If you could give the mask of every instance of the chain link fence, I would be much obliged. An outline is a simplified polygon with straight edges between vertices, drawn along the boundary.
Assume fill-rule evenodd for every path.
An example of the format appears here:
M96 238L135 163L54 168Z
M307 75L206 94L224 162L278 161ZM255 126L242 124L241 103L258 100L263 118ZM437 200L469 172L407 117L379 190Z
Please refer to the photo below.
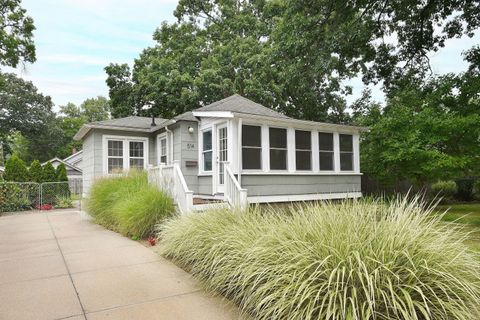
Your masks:
M48 210L54 208L67 208L74 207L76 200L81 200L82 190L82 183L81 179L73 179L67 182L47 182L43 183L27 182L10 182L0 181L0 213L5 212L10 212L30 210L34 209L43 210Z

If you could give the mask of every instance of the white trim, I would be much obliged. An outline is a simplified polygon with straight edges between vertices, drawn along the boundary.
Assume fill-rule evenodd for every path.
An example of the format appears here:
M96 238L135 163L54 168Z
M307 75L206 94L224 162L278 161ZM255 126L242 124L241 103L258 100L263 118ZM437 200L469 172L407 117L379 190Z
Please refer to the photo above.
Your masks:
M302 176L354 176L363 175L363 173L359 173L350 171L343 171L339 172L327 171L314 172L308 171L303 171L291 172L281 171L277 170L268 172L242 170L241 174L246 176L251 175L280 175L297 176L295 175Z
M234 116L232 112L228 111L193 111L192 114L196 117L203 117L222 118L233 118Z
M321 200L336 199L359 198L363 196L361 192L343 192L341 193L330 193L310 194L288 195L281 195L259 196L255 196L247 197L248 203L261 203L284 202L307 201Z
M161 163L161 140L165 139L166 141L166 163L164 164L169 164L171 163L170 150L168 135L166 131L157 135L156 143L157 153L157 164L160 165Z
M269 172L270 170L270 153L269 132L269 127L265 125L261 125L261 146L262 150L261 151L262 171L265 172Z
M213 143L213 126L211 127L206 127L199 130L198 139L198 146L199 144L198 153L198 157L199 157L198 161L199 165L198 170L198 176L212 176L213 172L213 163L214 159L213 148L214 148ZM212 150L211 148L212 156L212 168L209 172L204 170L204 165L203 152L204 154L203 145L203 133L209 131L211 131L212 143Z
M348 134L353 134L361 132L368 132L369 128L365 127L353 126L338 124L319 122L289 118L280 118L265 116L249 114L238 112L231 112L235 118L240 118L247 119L247 121L257 121L261 123L269 125L270 124L288 126L294 127L301 130L309 130L318 129L319 131L344 132Z
M133 141L142 142L144 143L144 157L143 155L144 163L144 169L148 169L149 159L149 138L147 137L126 136L106 135L102 135L102 171L104 175L109 175L108 170L108 140L123 141L123 170L130 170L129 142Z

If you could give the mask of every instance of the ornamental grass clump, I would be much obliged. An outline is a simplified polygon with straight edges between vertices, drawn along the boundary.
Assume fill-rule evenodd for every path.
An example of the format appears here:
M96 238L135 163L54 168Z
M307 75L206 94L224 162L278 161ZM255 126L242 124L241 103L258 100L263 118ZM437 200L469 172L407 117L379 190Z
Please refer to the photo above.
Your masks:
M417 199L409 202L403 198L387 204L379 202L348 201L341 203L319 203L314 205L291 207L287 209L271 208L254 208L246 212L234 212L226 210L216 210L201 214L177 217L166 222L160 229L162 253L188 269L210 289L235 301L243 311L258 319L480 319L480 265L478 255L468 249L463 242L467 235L451 224L444 223Z
M102 178L95 181L91 188L89 196L86 202L86 209L93 218L95 222L107 228L121 233L127 236L133 236L141 238L153 234L156 225L174 213L175 209L173 201L169 196L155 187L148 184L146 173L133 171L128 174L119 176L114 176Z

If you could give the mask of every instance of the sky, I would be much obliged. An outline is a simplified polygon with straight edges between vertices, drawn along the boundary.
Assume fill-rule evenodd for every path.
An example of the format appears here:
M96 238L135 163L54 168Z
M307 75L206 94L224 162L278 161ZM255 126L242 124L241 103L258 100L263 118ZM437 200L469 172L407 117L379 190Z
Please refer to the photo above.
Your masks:
M27 64L14 70L10 69L5 70L15 72L23 78L32 82L43 94L51 96L58 111L58 106L71 102L79 104L86 99L100 95L108 97L108 88L105 83L106 75L104 69L110 62L132 64L144 48L154 44L152 37L154 31L164 21L175 22L173 13L178 0L23 0L22 5L33 19L36 27L34 37L37 53L37 61L33 64ZM435 73L440 74L451 72L460 72L466 70L467 65L461 58L461 52L480 42L480 31L472 38L451 39L446 43L446 47L431 56L432 67ZM360 79L351 79L348 83L353 86L353 95L346 98L349 103L360 97L363 86ZM372 92L374 100L381 102L384 98L380 87L373 87Z

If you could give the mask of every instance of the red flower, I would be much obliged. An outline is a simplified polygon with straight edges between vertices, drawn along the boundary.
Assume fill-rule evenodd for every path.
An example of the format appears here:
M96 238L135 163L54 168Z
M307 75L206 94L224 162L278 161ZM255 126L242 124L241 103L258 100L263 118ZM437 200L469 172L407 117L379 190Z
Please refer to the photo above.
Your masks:
M151 246L155 246L157 241L157 239L155 237L151 236L150 236L147 240Z

